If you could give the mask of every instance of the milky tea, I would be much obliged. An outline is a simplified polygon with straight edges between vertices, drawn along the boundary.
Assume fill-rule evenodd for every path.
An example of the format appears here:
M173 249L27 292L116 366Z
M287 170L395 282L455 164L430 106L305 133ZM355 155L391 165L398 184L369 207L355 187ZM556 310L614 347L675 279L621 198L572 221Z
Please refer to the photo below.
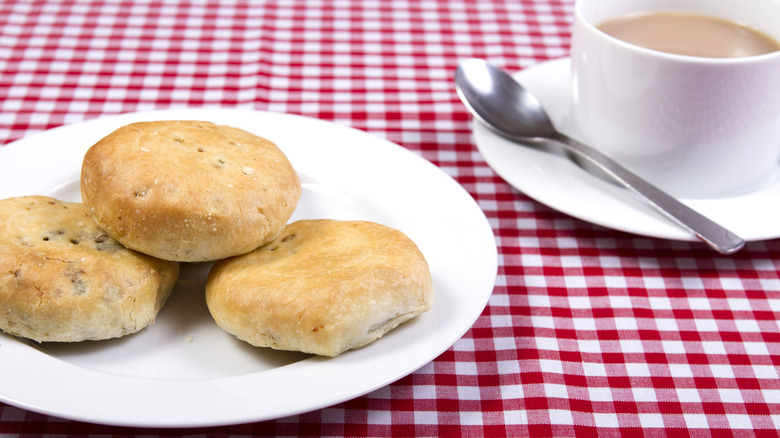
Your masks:
M659 11L634 13L607 20L596 27L607 34L629 43L658 51L682 55L713 58L726 58L756 56L780 50L780 43L761 32L731 20L693 13Z

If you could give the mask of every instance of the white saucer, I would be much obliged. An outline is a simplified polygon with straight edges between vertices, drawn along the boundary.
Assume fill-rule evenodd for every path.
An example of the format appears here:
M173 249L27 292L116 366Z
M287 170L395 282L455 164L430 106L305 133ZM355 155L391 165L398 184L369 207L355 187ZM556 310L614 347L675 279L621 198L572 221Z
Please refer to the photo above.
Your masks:
M557 154L515 144L496 135L480 123L474 122L473 131L477 147L493 170L511 185L537 201L557 210L583 220L610 228L640 235L677 240L696 240L696 238L674 224L626 190L619 186L591 175L561 153ZM741 196L712 199L685 199L681 201L736 233L749 242L780 237L780 178L763 188ZM568 57L540 64L518 72L513 76L537 96L559 130L565 133L571 132L568 123L570 63Z

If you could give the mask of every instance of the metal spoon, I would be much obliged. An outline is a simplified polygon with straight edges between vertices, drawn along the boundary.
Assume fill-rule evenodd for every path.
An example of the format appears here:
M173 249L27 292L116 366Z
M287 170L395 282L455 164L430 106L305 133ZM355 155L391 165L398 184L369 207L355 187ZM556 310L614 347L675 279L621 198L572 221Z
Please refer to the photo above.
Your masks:
M538 100L504 71L479 59L462 61L455 72L455 82L458 94L471 113L489 128L501 136L513 141L526 144L540 144L552 140L571 152L595 165L628 189L646 201L671 220L698 237L714 249L723 254L731 254L742 248L745 242L742 238L688 207L623 167L602 153L557 131Z

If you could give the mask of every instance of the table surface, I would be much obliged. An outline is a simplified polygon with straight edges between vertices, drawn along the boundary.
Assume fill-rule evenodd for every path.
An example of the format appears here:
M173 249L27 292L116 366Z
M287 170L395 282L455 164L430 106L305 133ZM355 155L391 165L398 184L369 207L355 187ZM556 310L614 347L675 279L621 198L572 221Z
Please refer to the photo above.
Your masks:
M310 436L550 436L599 432L605 436L633 433L715 436L775 435L780 423L780 292L780 241L752 242L735 256L719 256L700 243L666 241L614 231L558 213L515 190L492 171L474 145L470 117L457 98L451 78L459 60L478 56L513 71L568 55L572 0L287 0L275 1L137 0L5 0L0 3L0 143L4 144L54 127L111 114L166 108L218 106L299 114L353 127L395 142L432 162L462 185L483 209L494 231L499 252L498 277L490 301L472 328L446 352L414 373L369 394L321 410L260 423L193 429L152 429L116 427L70 421L0 404L0 434L7 436L129 435L226 436L231 435Z

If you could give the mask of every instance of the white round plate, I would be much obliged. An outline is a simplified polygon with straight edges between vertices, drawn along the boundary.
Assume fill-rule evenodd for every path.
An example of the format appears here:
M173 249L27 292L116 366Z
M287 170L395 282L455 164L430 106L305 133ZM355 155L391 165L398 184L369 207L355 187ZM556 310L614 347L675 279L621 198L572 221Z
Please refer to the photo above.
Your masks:
M203 120L239 127L276 142L302 177L303 196L291 220L318 218L371 220L401 230L417 243L429 263L437 296L432 310L399 327L368 346L331 359L249 346L219 329L208 314L202 290L210 264L183 264L181 276L171 297L153 325L136 334L114 340L68 344L32 344L0 333L0 401L29 410L76 420L115 425L157 427L187 427L225 425L273 419L326 407L375 390L411 373L449 348L468 330L487 304L497 273L497 249L491 227L473 198L456 182L431 163L404 148L360 131L305 117L265 112L219 109L163 110L112 116L52 129L0 148L0 198L34 194L50 195L68 201L79 201L79 176L82 156L93 143L120 126L140 120Z
M677 226L622 187L590 174L562 153L552 153L513 143L496 135L480 123L475 122L473 128L476 144L488 164L507 182L533 199L552 208L583 220L610 228L640 235L676 240L696 240L696 238ZM780 237L780 179L776 179L766 187L741 196L712 199L681 199L684 203L719 223L749 241L762 240ZM568 112L570 101L570 64L568 58L543 63L523 70L513 75L519 82L537 96L559 130L571 134Z

